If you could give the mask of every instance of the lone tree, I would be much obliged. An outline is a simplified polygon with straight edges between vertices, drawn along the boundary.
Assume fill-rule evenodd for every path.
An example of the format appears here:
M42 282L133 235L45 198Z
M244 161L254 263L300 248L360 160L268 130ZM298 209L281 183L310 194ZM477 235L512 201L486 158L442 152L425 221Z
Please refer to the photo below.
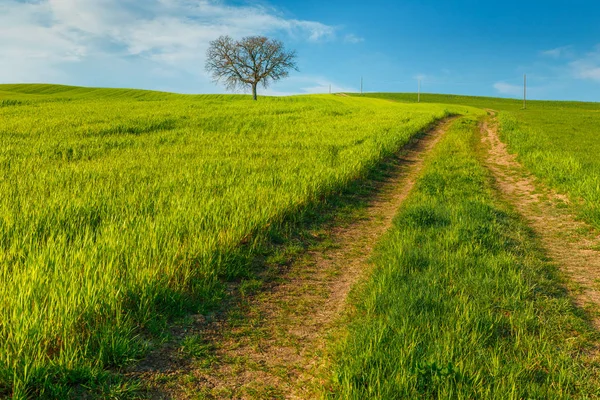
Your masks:
M260 82L265 89L273 81L277 81L288 76L290 70L297 70L295 51L286 51L282 42L262 36L250 36L237 41L228 36L222 36L211 42L207 53L206 70L211 73L215 82L223 82L228 90L246 89L251 88L253 99L257 101L257 87Z

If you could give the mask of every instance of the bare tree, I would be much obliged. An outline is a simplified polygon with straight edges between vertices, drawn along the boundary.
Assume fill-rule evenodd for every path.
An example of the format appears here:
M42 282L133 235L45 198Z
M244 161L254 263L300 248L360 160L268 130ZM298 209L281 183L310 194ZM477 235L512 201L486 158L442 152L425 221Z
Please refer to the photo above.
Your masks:
M223 82L229 90L246 89L251 88L253 99L257 100L257 87L260 83L265 89L273 81L277 81L288 76L290 70L298 70L295 61L296 55L295 51L286 51L282 42L262 36L250 36L237 41L228 36L222 36L211 42L207 53L206 70L210 72L215 82Z

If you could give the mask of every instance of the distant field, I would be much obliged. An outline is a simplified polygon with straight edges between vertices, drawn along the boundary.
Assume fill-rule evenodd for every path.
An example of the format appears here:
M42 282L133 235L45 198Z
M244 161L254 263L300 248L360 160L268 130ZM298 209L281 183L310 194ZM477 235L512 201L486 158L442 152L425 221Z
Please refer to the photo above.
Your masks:
M410 138L449 113L478 113L472 109L455 106L400 104L380 100L327 96L304 96L285 98L263 98L257 103L244 96L190 96L130 90L77 88L51 85L0 85L0 300L0 395L13 392L17 396L61 397L73 386L101 380L104 367L119 366L143 353L144 343L138 335L164 319L185 312L200 312L223 298L223 282L249 275L249 267L238 251L243 242L250 252L258 234L277 230L280 223L330 196L361 177L383 159L406 144Z
M600 229L600 149L600 103L536 101L529 101L527 110L522 110L522 101L515 100L448 95L435 95L423 94L421 102L428 103L461 104L481 108L488 108L500 111L501 135L508 145L510 150L518 155L520 161L539 178L561 192L569 194L584 219ZM370 93L368 97L387 99L410 103L416 100L414 94Z

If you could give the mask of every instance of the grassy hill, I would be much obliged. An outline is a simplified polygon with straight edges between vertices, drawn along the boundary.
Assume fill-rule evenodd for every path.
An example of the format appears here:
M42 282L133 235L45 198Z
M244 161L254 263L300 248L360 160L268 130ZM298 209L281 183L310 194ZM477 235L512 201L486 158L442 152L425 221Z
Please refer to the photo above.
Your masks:
M106 367L118 367L143 353L146 343L139 335L154 330L170 318L188 312L203 312L223 300L226 281L245 279L254 275L248 255L260 250L261 239L275 235L282 226L364 176L384 158L397 151L413 137L450 112L479 113L474 109L436 105L405 105L374 99L358 99L335 96L304 96L284 98L262 98L256 103L247 96L194 96L135 90L82 88L52 85L1 85L0 136L3 145L0 151L0 322L0 392L55 397L71 386L67 382L83 383L100 380Z
M244 99L248 97L243 95L195 95L181 94L157 91L134 89L108 88L94 88L62 85L46 84L0 84L0 101L10 99L14 99L31 102L40 101L91 100L109 99L115 101L119 100L134 101L188 100L215 99L226 99L231 100L240 99Z
M137 387L117 372L159 345L170 321L185 315L210 312L227 300L231 283L260 285L260 266L253 260L266 254L267 243L279 243L288 231L351 188L356 188L387 159L443 117L461 115L432 155L395 225L375 254L375 271L353 301L359 312L350 324L332 377L339 397L447 396L460 395L534 397L596 394L594 371L587 373L577 357L588 348L591 335L521 219L498 200L477 151L478 125L488 109L498 110L502 139L538 179L570 196L574 208L587 221L600 227L600 103L530 102L526 111L518 100L425 94L418 105L413 94L374 93L359 97L324 95L261 97L257 103L243 95L189 95L130 89L109 89L37 84L33 85L0 85L0 390L0 395L18 398L123 397Z

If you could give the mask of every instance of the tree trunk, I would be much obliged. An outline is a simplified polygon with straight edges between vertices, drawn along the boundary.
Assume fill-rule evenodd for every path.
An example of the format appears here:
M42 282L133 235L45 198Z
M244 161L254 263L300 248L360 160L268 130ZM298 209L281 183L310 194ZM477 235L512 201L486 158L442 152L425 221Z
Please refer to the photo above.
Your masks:
M257 100L257 85L258 84L254 83L252 85L252 92L253 100Z

